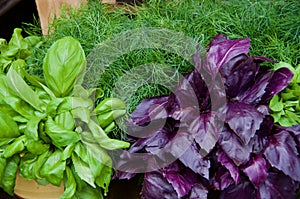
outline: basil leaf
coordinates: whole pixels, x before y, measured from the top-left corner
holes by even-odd
[[[42,154],[47,151],[48,151],[50,147],[49,145],[44,143],[40,140],[27,139],[25,143],[25,145],[28,151],[33,154],[38,155]]]
[[[25,132],[25,135],[32,139],[37,141],[39,139],[38,132],[38,128],[39,124],[43,118],[39,117],[33,117],[28,121],[24,134]]]
[[[18,166],[20,159],[19,155],[16,155],[11,158],[7,160],[7,162],[5,170],[3,174],[4,174],[1,179],[1,186],[5,192],[6,192],[11,195],[13,195],[14,191],[15,181],[17,173],[18,167]]]
[[[75,127],[75,121],[72,115],[69,111],[68,111],[61,113],[56,116],[55,118],[55,122],[61,126],[62,126],[67,129],[69,130],[73,130]]]
[[[123,148],[127,148],[131,145],[127,142],[126,142],[119,140],[109,138],[100,126],[96,124],[93,120],[90,120],[88,126],[94,138],[95,143],[96,142],[102,147],[109,150],[113,150]]]
[[[64,172],[66,167],[66,161],[61,159],[63,154],[62,151],[58,150],[56,150],[48,157],[46,161],[41,168],[40,173],[40,175],[46,179],[49,182],[54,185],[59,186],[60,186],[63,179]]]
[[[10,115],[5,114],[1,112],[0,113],[0,138],[11,138],[18,137],[20,135],[18,126],[16,122],[10,117]]]
[[[33,172],[37,181],[38,179],[39,181],[43,179],[43,178],[40,173],[41,168],[51,154],[50,151],[47,151],[43,153],[44,154],[39,155],[34,165],[33,166]]]
[[[5,172],[5,170],[7,163],[7,159],[2,157],[0,157],[0,179],[4,179],[3,178]]]
[[[95,181],[98,186],[104,189],[105,193],[105,195],[108,191],[108,188],[111,180],[112,174],[112,168],[105,165],[103,165],[103,166],[100,173],[99,174],[96,178]]]
[[[31,89],[17,72],[12,68],[11,67],[7,74],[8,80],[8,85],[10,88],[12,90],[22,99],[25,101],[37,110],[42,111],[44,106],[44,104],[39,98],[37,94]]]
[[[28,45],[24,40],[23,36],[21,35],[22,29],[18,28],[15,28],[13,32],[12,36],[8,44],[9,48],[21,49],[25,49],[28,48]]]
[[[3,155],[4,158],[8,158],[13,156],[13,155],[17,154],[22,151],[23,151],[25,147],[24,144],[26,138],[23,136],[20,137],[16,139],[5,148]]]
[[[52,90],[57,97],[63,97],[69,95],[73,89],[76,81],[79,75],[82,75],[85,69],[86,65],[86,61],[84,52],[79,42],[75,39],[69,36],[63,38],[56,41],[50,48],[47,52],[44,60],[43,67],[44,75],[46,82],[47,86]]]
[[[4,102],[10,106],[11,108],[22,116],[28,119],[30,119],[34,113],[34,109],[25,102],[19,98],[15,97],[6,97],[4,100]]]
[[[21,159],[19,171],[20,171],[20,177],[21,175],[24,179],[31,180],[35,179],[35,176],[33,171],[34,165],[37,160],[37,156],[28,155],[27,157],[26,155]]]
[[[102,193],[101,192],[99,188],[94,188],[88,185],[85,181],[81,180],[74,168],[73,166],[71,169],[76,181],[77,187],[74,197],[71,199],[81,199],[85,198],[90,199],[103,199]]]
[[[51,138],[54,145],[58,147],[62,147],[76,142],[80,140],[80,137],[77,132],[69,130],[57,124],[52,118],[48,116],[48,118],[46,122],[45,123],[45,131],[47,135]]]
[[[81,179],[86,182],[91,186],[94,188],[96,188],[95,183],[94,185],[94,180],[95,180],[93,175],[92,174],[88,164],[81,159],[77,154],[73,153],[72,156],[72,161],[76,172]]]
[[[66,170],[64,176],[64,185],[65,187],[63,195],[61,195],[59,199],[69,199],[73,197],[76,191],[76,186],[77,188],[76,184],[75,177],[74,177],[72,172],[70,168],[68,167],[66,167]]]

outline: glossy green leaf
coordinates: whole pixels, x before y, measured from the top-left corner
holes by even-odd
[[[5,112],[0,112],[0,138],[11,138],[18,137],[20,135],[18,126],[16,122],[12,119],[10,115],[5,114]]]
[[[66,161],[61,159],[63,154],[62,151],[58,150],[55,150],[47,159],[45,163],[43,165],[40,171],[40,175],[45,178],[48,182],[52,183],[53,185],[60,186],[62,182],[64,173],[66,166]]]
[[[277,111],[275,112],[283,110],[283,104],[282,100],[280,100],[278,95],[275,95],[271,100],[269,105],[271,110],[273,111]]]
[[[26,155],[22,158],[21,159],[19,171],[20,171],[20,176],[28,180],[32,180],[35,179],[34,171],[33,169],[35,164],[37,160],[37,156],[28,155],[28,157],[26,157]]]
[[[80,107],[73,109],[71,112],[73,116],[74,119],[79,119],[87,124],[88,122],[89,124],[90,118],[90,112],[88,108],[83,107]]]
[[[94,110],[96,114],[99,114],[112,111],[115,110],[125,110],[126,108],[126,106],[123,101],[117,98],[106,98],[100,102]]]
[[[11,157],[16,154],[18,155],[21,152],[25,149],[24,143],[26,139],[24,136],[20,136],[22,137],[17,138],[5,148],[3,155],[3,157],[7,158]]]
[[[20,159],[19,155],[15,155],[7,160],[6,168],[5,169],[4,174],[1,179],[1,186],[5,192],[6,192],[11,195],[13,195],[14,191],[15,181],[17,173],[18,167],[18,166]]]
[[[66,129],[70,130],[74,130],[75,126],[75,121],[71,113],[69,112],[71,111],[68,111],[60,113],[55,117],[55,122],[59,125],[65,128]]]
[[[37,110],[42,111],[44,106],[44,103],[40,100],[38,96],[26,83],[16,71],[12,68],[11,67],[7,74],[8,80],[8,85],[12,91],[13,91],[22,99],[32,106]]]
[[[12,48],[20,49],[24,49],[28,48],[28,45],[24,39],[21,33],[22,31],[23,30],[19,28],[15,28],[13,32],[12,36],[8,44],[9,47]]]
[[[56,98],[52,99],[47,105],[46,110],[47,115],[53,116],[57,114],[57,110],[60,104],[62,104],[62,103],[64,100],[64,98]]]
[[[75,169],[76,172],[81,179],[86,182],[91,186],[95,188],[96,188],[95,183],[94,185],[94,180],[95,180],[89,167],[88,163],[84,162],[78,155],[73,153],[72,156],[72,161],[74,165]]]
[[[38,130],[39,124],[43,118],[33,116],[28,122],[25,130],[25,135],[32,139],[37,141],[39,139]]]
[[[15,97],[8,97],[4,98],[5,103],[9,105],[13,110],[19,113],[19,114],[27,119],[29,119],[34,115],[34,111],[33,107],[30,106],[24,101],[19,98]]]
[[[63,151],[63,153],[62,160],[66,160],[71,157],[72,154],[76,145],[77,144],[73,144],[69,145],[66,147],[65,148]]]
[[[50,137],[54,145],[58,146],[59,147],[67,146],[68,145],[76,142],[80,140],[80,137],[77,132],[69,130],[59,125],[50,117],[49,116],[47,120],[45,123],[45,130],[46,134]]]
[[[66,170],[64,176],[64,192],[60,197],[59,199],[69,199],[73,197],[76,191],[77,186],[76,184],[75,177],[74,177],[72,172],[70,168],[68,167],[66,167]]]
[[[7,159],[2,157],[0,157],[0,179],[3,179],[4,174],[7,163]]]
[[[9,88],[9,87],[7,83],[7,76],[2,74],[0,74],[0,97],[2,98],[10,96],[12,96],[12,92]]]
[[[73,198],[71,199],[81,199],[85,198],[90,199],[103,199],[102,193],[100,189],[98,188],[94,188],[88,185],[86,182],[81,180],[81,179],[78,175],[74,168],[75,167],[71,168],[73,175],[75,178],[77,186],[76,192]]]
[[[29,44],[30,47],[36,47],[36,48],[40,46],[43,42],[41,41],[41,37],[37,36],[28,36],[24,38],[24,41],[28,44]]]
[[[108,191],[109,185],[111,180],[112,174],[112,168],[104,165],[102,169],[101,168],[101,173],[99,174],[95,180],[97,185],[104,189],[105,195]]]
[[[25,143],[25,145],[28,151],[33,154],[38,155],[42,154],[49,150],[50,146],[51,145],[47,144],[44,143],[40,140],[27,139]]]
[[[41,176],[40,171],[43,165],[51,154],[51,152],[49,151],[47,151],[38,156],[36,161],[34,165],[33,166],[33,171],[34,175],[37,180],[40,180],[45,179]]]
[[[102,147],[108,150],[113,150],[123,148],[127,148],[131,145],[127,142],[126,142],[119,140],[109,138],[101,127],[91,120],[88,126],[94,138],[94,141]]]
[[[73,89],[79,75],[83,75],[86,65],[86,61],[84,52],[79,42],[75,39],[69,36],[63,38],[56,41],[50,48],[47,52],[44,60],[43,67],[44,75],[46,82],[47,86],[52,90],[57,97],[61,97],[69,95]]]

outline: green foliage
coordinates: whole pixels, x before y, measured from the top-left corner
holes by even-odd
[[[44,74],[45,80],[29,74],[24,69],[16,70],[14,66],[9,68],[7,74],[0,74],[0,178],[0,187],[10,194],[13,195],[17,169],[22,177],[29,180],[35,180],[41,184],[49,183],[58,186],[64,183],[65,191],[61,198],[80,198],[89,194],[88,198],[103,198],[102,193],[108,192],[108,187],[112,174],[112,160],[106,151],[129,147],[129,143],[109,138],[98,122],[97,117],[104,112],[113,116],[100,119],[108,126],[114,123],[114,117],[116,111],[118,117],[124,114],[125,104],[118,99],[108,99],[98,105],[97,110],[93,109],[96,101],[100,95],[99,89],[93,88],[87,90],[82,87],[79,80],[85,71],[85,55],[79,42],[71,37],[65,37],[54,42],[47,52],[44,61]]]
[[[285,67],[290,69],[294,74],[293,78],[289,86],[286,88],[281,92],[273,97],[270,102],[270,108],[272,111],[272,115],[275,121],[276,122],[277,122],[282,126],[290,126],[295,125],[300,123],[300,88],[300,64],[296,67],[295,68],[291,66],[291,65],[284,62],[280,62],[274,66],[277,70],[277,68]]]
[[[33,49],[38,47],[42,44],[41,37],[37,36],[29,36],[25,38],[23,38],[22,33],[21,35],[22,29],[18,28],[15,28],[12,37],[8,43],[5,39],[0,39],[0,65],[1,69],[0,72],[5,74],[8,70],[10,66],[15,66],[15,68],[22,67],[26,64],[24,60],[26,60],[32,55],[32,51]]]

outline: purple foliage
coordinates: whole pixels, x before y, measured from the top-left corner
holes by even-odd
[[[220,192],[220,198],[293,198],[300,182],[300,126],[288,127],[275,126],[268,107],[269,100],[289,84],[293,76],[292,72],[285,67],[274,71],[260,65],[263,61],[274,62],[262,56],[249,56],[250,38],[230,40],[224,35],[218,35],[209,43],[204,60],[197,51],[193,58],[195,69],[185,76],[170,95],[155,97],[143,100],[132,114],[128,122],[129,134],[137,137],[128,151],[124,152],[123,159],[120,164],[124,167],[131,167],[130,171],[135,171],[134,163],[128,163],[135,154],[142,153],[150,154],[156,157],[155,162],[146,158],[139,160],[152,164],[166,161],[171,157],[175,159],[168,165],[145,173],[143,186],[141,194],[143,198],[152,199],[171,198],[200,199],[209,197],[210,193]],[[131,178],[132,173],[121,172],[118,178]],[[226,103],[222,105],[222,97],[225,98]]]

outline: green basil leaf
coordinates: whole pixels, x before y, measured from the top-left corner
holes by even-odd
[[[63,155],[62,151],[58,150],[56,150],[48,157],[46,161],[43,165],[40,171],[40,175],[46,179],[49,182],[54,185],[59,186],[60,186],[63,179],[64,172],[66,167],[66,161],[61,159]]]
[[[22,137],[17,138],[5,148],[3,155],[3,157],[7,158],[12,157],[12,156],[21,152],[25,149],[24,143],[26,139],[26,137],[24,136],[20,136]]]
[[[40,180],[45,179],[41,176],[40,171],[43,165],[51,154],[51,152],[49,151],[47,151],[45,152],[38,156],[38,157],[34,165],[33,166],[33,172],[36,179],[42,181]]]
[[[0,138],[0,146],[3,146],[8,144],[12,142],[14,142],[12,141],[16,138]],[[2,155],[4,154],[0,154],[0,156]]]
[[[84,162],[77,154],[73,153],[72,156],[72,161],[76,172],[81,179],[86,182],[91,186],[94,188],[96,188],[96,184],[95,186],[94,181],[95,180],[89,167],[88,163]]]
[[[84,52],[79,42],[75,39],[69,36],[63,38],[56,41],[50,48],[47,52],[44,60],[43,67],[44,75],[46,82],[47,86],[52,90],[57,97],[63,97],[69,95],[73,89],[77,79],[79,75],[81,75],[84,73],[86,65],[86,60]]]
[[[71,169],[76,181],[77,187],[74,197],[71,199],[81,199],[85,198],[90,199],[103,199],[102,193],[100,189],[98,188],[94,188],[90,186],[78,176],[77,172],[76,172],[74,167],[71,168]]]
[[[93,101],[92,103],[91,99],[85,99],[77,97],[66,97],[65,96],[64,101],[58,108],[57,113],[66,112],[66,111],[70,111],[77,108],[82,107],[88,108],[90,111],[93,107]]]
[[[106,98],[100,102],[94,110],[96,114],[99,114],[109,112],[115,110],[125,110],[126,108],[126,106],[123,101],[118,98]]]
[[[5,99],[4,97],[4,102],[10,106],[13,110],[19,113],[19,114],[27,119],[30,119],[35,113],[34,114],[34,109],[25,102],[19,98],[15,97],[6,97]]]
[[[39,139],[38,130],[39,124],[43,118],[39,117],[36,117],[34,116],[28,121],[27,126],[25,130],[25,135],[32,139],[37,141]]]
[[[88,108],[83,107],[80,107],[73,109],[71,112],[73,116],[74,119],[79,119],[87,124],[88,122],[89,124],[90,118],[90,112]]]
[[[66,170],[64,176],[64,185],[65,187],[63,195],[61,195],[59,199],[69,199],[73,197],[76,191],[77,186],[76,185],[75,177],[74,177],[72,172],[70,168],[68,167],[66,167]]]
[[[46,110],[47,115],[49,115],[53,116],[57,114],[57,110],[59,106],[64,100],[64,98],[56,98],[52,99],[47,105]]]
[[[41,45],[42,41],[41,42],[41,37],[37,36],[28,36],[24,38],[24,41],[28,44],[29,44],[30,47],[39,47]]]
[[[2,157],[0,157],[0,179],[3,179],[4,173],[5,175],[5,170],[7,163],[7,159]]]
[[[112,174],[112,168],[104,165],[103,166],[101,170],[101,173],[96,177],[95,181],[98,186],[104,189],[104,193],[106,194],[104,194],[105,196],[108,191],[108,188],[111,180]]]
[[[18,126],[16,122],[11,118],[11,116],[4,113],[0,112],[0,138],[11,138],[18,137],[20,135]]]
[[[42,154],[47,151],[48,151],[50,147],[49,144],[46,144],[44,143],[40,140],[27,139],[25,143],[25,145],[28,151],[33,154],[38,155]]]
[[[277,111],[275,112],[283,110],[283,104],[281,98],[280,100],[278,95],[275,95],[271,100],[269,105],[271,110],[273,111]]]
[[[123,148],[127,148],[131,145],[127,142],[126,142],[119,140],[109,138],[101,127],[92,120],[90,120],[90,122],[88,125],[89,129],[90,129],[96,143],[97,143],[102,147],[108,150],[113,150]]]
[[[25,42],[23,37],[21,33],[22,31],[23,30],[19,28],[15,28],[13,32],[12,36],[8,44],[9,48],[26,49],[28,48],[28,44]]]
[[[27,155],[26,155],[22,158],[21,158],[19,170],[20,172],[20,177],[21,175],[24,179],[31,180],[35,179],[35,176],[33,171],[34,165],[35,164],[37,160],[37,156]]]
[[[73,130],[75,127],[75,121],[71,113],[69,112],[71,111],[67,111],[65,112],[61,113],[57,115],[56,114],[55,121],[56,123],[61,126],[68,130]]]
[[[52,139],[54,145],[58,146],[59,147],[67,146],[68,145],[79,141],[80,139],[80,137],[77,132],[69,130],[57,124],[52,118],[48,116],[48,118],[46,122],[45,123],[45,131],[48,136]]]
[[[42,111],[44,106],[44,104],[39,98],[37,94],[31,89],[17,72],[12,68],[11,67],[7,74],[8,80],[8,84],[11,90],[13,90],[18,96],[29,104],[37,110]]]
[[[77,144],[70,144],[72,145],[68,145],[64,150],[63,153],[62,160],[66,160],[71,157],[72,154],[76,145]]]
[[[7,76],[2,74],[0,74],[0,97],[2,98],[10,96],[13,96],[12,92],[9,88],[8,84],[7,83]]]
[[[5,192],[10,193],[8,194],[13,195],[14,191],[15,182],[18,169],[18,167],[20,159],[19,155],[12,156],[14,157],[8,159],[7,162],[3,177],[1,179],[1,186]]]

